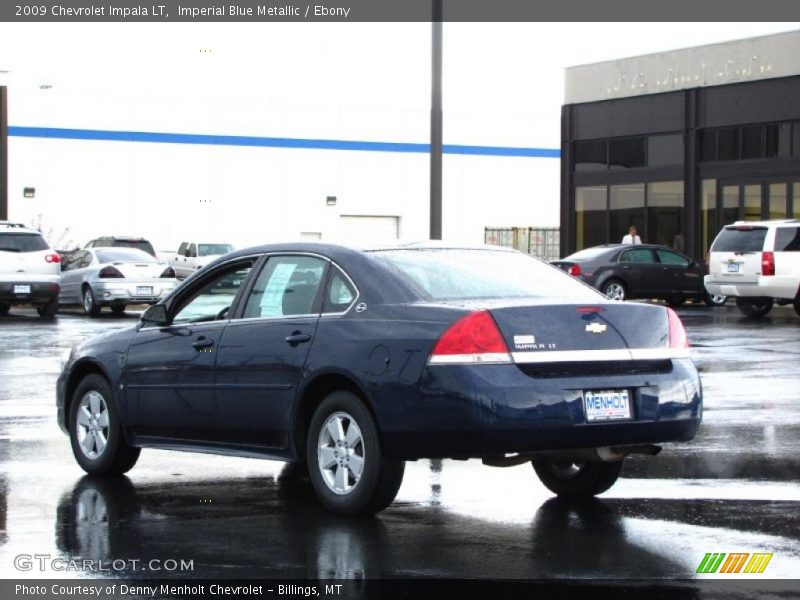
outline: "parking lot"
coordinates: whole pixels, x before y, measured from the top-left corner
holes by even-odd
[[[748,320],[731,304],[718,309],[687,305],[678,312],[686,325],[705,391],[704,423],[694,442],[666,445],[660,456],[628,458],[619,484],[593,502],[574,504],[558,501],[541,485],[528,465],[502,469],[486,467],[475,461],[420,461],[408,464],[405,480],[395,503],[375,518],[351,519],[332,515],[319,508],[301,472],[270,461],[146,450],[127,478],[101,481],[85,477],[73,459],[69,443],[55,422],[54,387],[61,355],[73,344],[95,334],[135,324],[138,312],[88,319],[77,310],[60,312],[55,322],[42,321],[33,310],[17,310],[0,322],[0,564],[4,578],[77,575],[46,570],[16,571],[13,557],[24,553],[99,560],[189,560],[203,577],[330,577],[363,578],[412,576],[504,579],[579,578],[692,579],[703,556],[710,552],[773,552],[766,574],[772,578],[795,577],[800,570],[800,406],[799,400],[800,320],[790,307],[776,307],[765,320]],[[121,575],[136,576],[142,565],[128,562]],[[193,576],[188,569],[172,575]]]

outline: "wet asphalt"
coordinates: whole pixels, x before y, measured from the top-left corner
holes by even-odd
[[[529,465],[501,469],[483,466],[479,461],[420,461],[407,464],[405,480],[394,504],[374,518],[334,517],[318,507],[302,470],[263,460],[147,450],[127,477],[107,481],[86,477],[74,461],[69,444],[55,422],[54,386],[61,355],[75,343],[97,333],[135,324],[138,313],[89,319],[77,312],[60,313],[55,322],[42,321],[32,311],[18,310],[0,321],[0,578],[108,576],[108,572],[39,570],[20,571],[13,565],[20,554],[44,554],[52,557],[128,561],[115,576],[346,578],[420,577],[501,579],[606,578],[665,580],[720,577],[694,573],[707,552],[773,552],[773,557],[761,578],[800,578],[800,319],[790,307],[776,307],[766,320],[748,321],[733,305],[715,309],[690,305],[681,309],[705,392],[704,422],[694,442],[666,445],[660,456],[628,458],[616,486],[592,502],[574,504],[556,500],[538,481]],[[153,570],[167,559],[193,561],[192,570]]]

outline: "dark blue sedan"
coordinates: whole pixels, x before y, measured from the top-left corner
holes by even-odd
[[[701,385],[679,317],[666,307],[614,302],[551,265],[517,252],[488,247],[457,247],[428,243],[366,250],[323,244],[266,245],[229,254],[190,277],[166,299],[147,310],[137,326],[92,339],[73,350],[57,382],[58,421],[71,440],[75,459],[86,472],[98,475],[120,474],[134,467],[142,447],[156,447],[305,462],[315,491],[326,508],[345,514],[373,513],[391,504],[401,484],[405,461],[423,458],[481,458],[488,465],[507,466],[530,461],[543,484],[560,496],[579,498],[602,493],[618,479],[623,459],[631,453],[656,454],[660,443],[693,439],[702,414]]]

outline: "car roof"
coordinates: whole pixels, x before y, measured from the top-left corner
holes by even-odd
[[[753,226],[769,226],[787,224],[800,224],[800,219],[776,219],[774,220],[752,221],[739,220],[725,226],[725,228],[730,227]]]
[[[21,223],[6,221],[0,221],[0,229],[3,233],[20,234],[33,234],[42,235],[40,231],[30,228]]]

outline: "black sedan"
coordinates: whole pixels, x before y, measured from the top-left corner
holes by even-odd
[[[557,495],[576,498],[602,493],[616,481],[624,458],[631,453],[656,454],[661,442],[693,439],[702,417],[701,387],[681,321],[669,308],[613,302],[546,263],[517,252],[488,247],[458,248],[432,243],[366,250],[311,243],[261,246],[229,254],[191,276],[168,297],[146,311],[138,325],[90,340],[72,351],[57,382],[58,422],[71,439],[74,456],[84,470],[95,475],[121,474],[132,468],[144,446],[278,459],[305,464],[317,496],[330,510],[350,514],[375,512],[391,504],[402,482],[405,460],[424,458],[481,458],[487,465],[502,466],[531,462],[541,481]]]
[[[600,291],[612,300],[663,298],[670,306],[679,306],[687,300],[704,301],[710,306],[720,306],[726,302],[726,296],[711,296],[704,287],[705,266],[674,250],[663,246],[642,244],[634,245],[610,244],[584,249],[563,259],[551,263]]]

